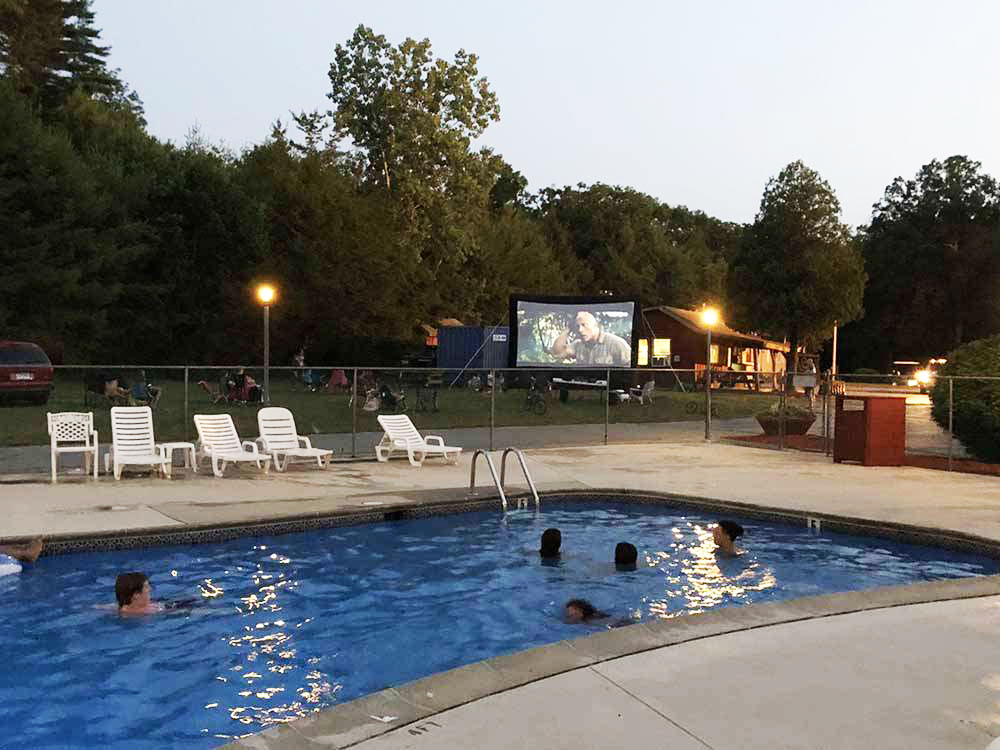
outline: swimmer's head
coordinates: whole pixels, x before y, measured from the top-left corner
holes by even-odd
[[[582,599],[571,599],[566,604],[564,608],[564,618],[566,622],[572,623],[583,622],[597,615],[597,609],[589,601]]]
[[[148,605],[151,589],[148,577],[142,572],[130,572],[118,575],[115,584],[115,593],[118,607]]]
[[[549,558],[560,556],[561,540],[561,533],[559,529],[555,528],[549,528],[544,531],[541,537],[541,544],[539,552],[542,558]]]
[[[616,545],[615,552],[615,563],[618,568],[624,570],[635,570],[637,562],[637,550],[635,546],[630,543],[625,542],[621,542]]]

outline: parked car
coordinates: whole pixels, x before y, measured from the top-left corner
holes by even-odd
[[[11,341],[0,341],[0,400],[7,401],[22,400],[37,404],[45,404],[48,400],[53,387],[53,370],[50,360],[43,350],[34,343]]]

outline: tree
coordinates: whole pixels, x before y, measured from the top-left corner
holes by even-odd
[[[578,188],[546,189],[540,194],[538,211],[565,274],[568,290],[597,294],[608,292],[624,296],[634,296],[649,304],[694,305],[709,299],[717,299],[723,291],[726,268],[724,240],[720,242],[715,230],[721,223],[702,214],[661,204],[655,199],[632,189],[597,184]]]
[[[792,371],[796,371],[798,346],[805,341],[823,340],[836,321],[849,321],[861,315],[863,293],[866,280],[862,258],[846,226],[840,220],[840,205],[832,189],[815,171],[798,161],[790,164],[766,186],[757,217],[732,261],[729,276],[729,296],[734,306],[733,319],[752,329],[773,337],[789,340],[792,354]]]
[[[961,344],[1000,332],[1000,193],[996,180],[982,173],[980,164],[963,156],[952,156],[942,162],[935,160],[923,166],[914,179],[896,178],[886,189],[883,199],[875,205],[871,224],[862,234],[865,261],[871,280],[865,295],[866,317],[848,333],[868,356],[886,368],[893,358],[928,358],[942,355]]]
[[[329,74],[333,91],[328,95],[335,105],[334,124],[338,139],[349,138],[366,157],[368,177],[391,193],[403,181],[419,180],[429,188],[444,188],[448,182],[450,161],[467,156],[472,139],[481,135],[490,122],[499,120],[499,107],[486,79],[478,77],[476,56],[459,49],[452,64],[431,57],[431,41],[407,39],[396,48],[362,24],[347,45],[337,45]]]
[[[94,28],[95,16],[90,7],[92,0],[7,0],[0,4],[0,73],[12,82],[17,91],[27,97],[35,109],[46,114],[54,112],[62,106],[73,91],[81,90],[85,95],[125,109],[141,117],[142,106],[136,94],[130,91],[118,76],[118,71],[109,70],[106,63],[110,48],[98,44],[100,31]]]

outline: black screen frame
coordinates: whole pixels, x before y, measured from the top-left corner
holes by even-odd
[[[638,298],[626,296],[589,295],[573,296],[512,294],[509,298],[508,345],[508,368],[513,369],[557,369],[571,367],[576,370],[576,366],[556,365],[549,363],[539,363],[517,364],[519,329],[517,317],[518,303],[525,302],[547,304],[587,306],[591,305],[632,303],[633,309],[631,339],[631,359],[628,367],[579,368],[583,369],[607,369],[621,371],[637,368],[638,350],[637,342],[641,332],[642,307]]]

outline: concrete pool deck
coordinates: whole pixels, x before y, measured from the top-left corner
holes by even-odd
[[[807,599],[644,624],[499,658],[368,697],[238,741],[233,747],[270,749],[335,747],[396,748],[626,747],[633,744],[683,748],[985,748],[1000,732],[1000,581],[994,578]],[[611,488],[732,502],[824,517],[843,516],[885,524],[904,524],[1000,542],[1000,479],[908,468],[870,468],[834,464],[825,456],[711,444],[641,444],[536,450],[527,454],[530,469],[540,492],[588,491]],[[4,537],[101,535],[245,524],[466,498],[471,455],[455,467],[432,461],[417,470],[404,461],[349,463],[261,478],[214,479],[209,473],[175,479],[73,480],[51,486],[46,483],[0,484]],[[481,464],[477,475],[481,496],[495,494],[488,470]],[[517,467],[509,473],[511,486],[524,488]]]

